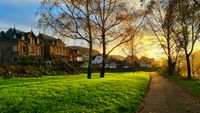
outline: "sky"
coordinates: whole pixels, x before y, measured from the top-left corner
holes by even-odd
[[[25,31],[30,31],[31,29],[31,28],[36,31],[33,31],[38,33],[38,29],[34,28],[37,26],[37,16],[36,18],[35,14],[37,11],[40,4],[40,1],[38,0],[1,0],[0,3],[0,30],[7,30],[9,28],[13,28],[14,26],[18,29]]]
[[[10,28],[14,28],[14,25],[16,29],[27,32],[33,30],[33,31],[36,35],[40,33],[38,32],[49,34],[47,35],[51,35],[52,34],[48,32],[38,28],[37,25],[38,18],[36,14],[38,11],[40,5],[40,1],[42,0],[0,0],[0,31],[6,31]],[[80,41],[74,41],[70,40],[70,42],[66,44],[70,45],[74,45],[75,42],[78,46],[79,45],[83,43]]]
[[[9,29],[10,28],[14,28],[15,25],[15,28],[26,32],[33,30],[33,31],[36,35],[40,32],[45,33],[43,30],[37,28],[37,23],[38,17],[36,16],[36,12],[37,12],[40,5],[40,0],[0,0],[0,31],[5,31]],[[159,55],[163,53],[161,51],[156,49],[151,49],[157,47],[153,47],[149,42],[148,39],[152,39],[148,37],[146,37],[142,40],[142,44],[143,46],[139,48],[143,48],[143,52],[139,52],[139,56],[143,56],[156,57],[161,56]],[[65,44],[70,45],[81,45],[86,46],[88,45],[80,41],[73,41],[71,40]],[[119,48],[112,52],[114,53],[111,54],[120,55],[124,55],[121,48]],[[148,45],[149,46],[144,46],[144,45]],[[50,35],[50,34],[46,32],[46,33]],[[132,0],[134,1],[136,0]]]

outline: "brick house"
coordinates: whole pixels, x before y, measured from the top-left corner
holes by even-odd
[[[31,59],[32,61],[36,61],[40,62],[43,61],[43,55],[44,57],[43,51],[44,53],[43,49],[44,45],[42,41],[31,31],[32,32],[25,32],[18,30],[10,28],[6,33],[1,32],[0,45],[0,64],[5,66],[10,65],[16,62],[22,57],[27,57]]]
[[[69,61],[73,61],[77,62],[81,63],[79,62],[84,62],[84,58],[82,54],[81,54],[79,50],[74,48],[75,49],[70,48],[69,51]],[[86,60],[86,59],[85,58],[85,60]]]
[[[46,62],[66,62],[67,64],[68,60],[69,50],[63,42],[59,39],[57,39],[53,37],[49,36],[45,34],[40,33],[38,36],[38,38],[42,40],[44,43],[44,58]]]

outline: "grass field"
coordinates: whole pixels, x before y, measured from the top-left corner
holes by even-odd
[[[183,87],[194,94],[196,96],[200,97],[200,81],[195,80],[181,79],[176,79],[176,82]]]
[[[82,74],[75,76],[57,76],[37,78],[22,78],[0,79],[0,112],[3,113],[65,113],[131,113],[135,112],[139,103],[144,95],[146,90],[148,86],[148,82],[150,78],[149,73],[145,72],[136,72],[135,74],[131,73],[107,73],[105,78],[99,78],[98,74],[93,75],[93,79],[90,80],[86,79],[86,75]]]
[[[170,76],[166,74],[162,74],[166,76],[165,77],[171,80],[172,80],[177,84],[191,93],[195,96],[198,97],[200,97],[200,81],[198,80],[190,80],[186,78],[182,78],[179,76],[177,76],[173,75],[175,76]]]

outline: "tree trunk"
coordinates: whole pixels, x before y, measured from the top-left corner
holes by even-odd
[[[192,61],[191,62],[192,68],[191,66],[192,74],[193,79],[195,76],[194,63],[194,56],[192,56]]]
[[[89,45],[90,46],[89,51],[89,56],[88,69],[88,74],[87,78],[90,79],[91,79],[92,67],[92,45],[93,47],[92,42],[90,42]]]
[[[191,70],[190,61],[190,57],[189,59],[190,55],[188,54],[186,54],[186,59],[187,69],[188,79],[191,79]]]
[[[102,58],[103,58],[101,70],[100,78],[104,78],[105,74],[105,67],[106,53],[106,45],[105,38],[105,34],[103,33],[102,37],[103,41],[102,39],[103,47],[103,51]]]
[[[135,67],[134,58],[133,57],[134,57],[132,53],[132,58],[131,57],[132,63],[132,70],[133,74],[135,71]]]
[[[179,60],[177,68],[177,72],[176,75],[178,76],[180,72],[180,62]]]
[[[132,67],[132,71],[134,74],[135,71],[135,67],[134,60],[133,56],[134,58],[134,47],[133,42],[134,44],[133,39],[132,37],[131,42],[131,47],[132,51],[131,49],[131,55]]]
[[[88,74],[87,78],[90,79],[91,79],[91,77],[92,69],[91,71],[92,65],[92,53],[93,45],[92,36],[91,25],[90,20],[89,5],[89,0],[87,0],[86,6],[87,14],[87,25],[89,33],[89,55],[88,70]]]
[[[172,65],[172,61],[170,56],[168,56],[168,74],[171,75],[173,74],[173,70],[172,67],[173,69]]]

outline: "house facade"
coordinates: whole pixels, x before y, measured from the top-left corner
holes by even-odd
[[[27,57],[32,61],[36,61],[40,62],[43,61],[44,54],[43,53],[43,49],[44,45],[42,41],[31,31],[32,32],[25,32],[17,30],[14,28],[15,29],[10,29],[5,33],[1,33],[0,44],[0,64],[5,66],[10,65],[19,61],[19,59],[23,57]]]
[[[83,55],[81,55],[80,51],[77,49],[70,49],[69,52],[69,61],[72,62],[83,63],[83,62],[88,60],[84,59]]]
[[[43,41],[44,45],[44,58],[45,62],[63,62],[67,63],[68,61],[69,50],[63,42],[59,39],[57,39],[53,37],[49,36],[45,34],[41,34],[41,32],[38,36],[39,39]]]
[[[31,31],[32,32],[25,32],[18,30],[14,28],[10,28],[7,32],[1,32],[0,39],[0,65],[6,66],[11,65],[17,63],[23,58],[27,58],[30,60],[28,61],[39,62],[44,62],[49,63],[51,64],[53,62],[68,62],[68,59],[69,51],[65,44],[59,39],[57,39],[41,33],[37,36]]]
[[[96,55],[98,56],[93,56],[92,64],[97,65],[101,65],[103,61],[103,59],[102,55]]]

